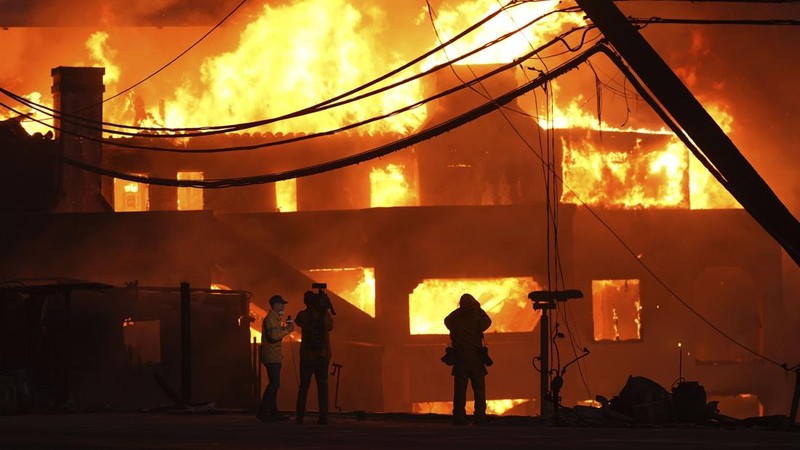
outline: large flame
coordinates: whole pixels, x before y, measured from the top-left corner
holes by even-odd
[[[608,147],[598,147],[591,137],[593,132],[588,132],[583,140],[575,142],[562,138],[563,161],[563,179],[566,187],[562,195],[562,201],[568,203],[596,205],[611,207],[639,208],[648,207],[688,207],[688,196],[686,179],[689,161],[685,147],[677,140],[670,141],[663,150],[649,148],[642,151],[641,139],[637,138],[633,148],[612,149]]]
[[[448,334],[443,320],[451,311],[457,307],[460,296],[465,293],[471,293],[479,302],[494,322],[487,332],[531,332],[539,321],[540,313],[533,310],[527,296],[529,292],[542,289],[537,282],[529,278],[491,278],[489,279],[427,279],[415,288],[409,297],[410,334]]]
[[[419,198],[417,185],[408,179],[406,166],[401,164],[389,164],[384,167],[379,167],[373,168],[370,174],[371,196],[370,203],[371,207],[382,207],[415,206],[419,206]]]
[[[186,83],[165,104],[163,111],[156,107],[149,109],[150,114],[169,127],[246,122],[288,113],[321,102],[382,75],[388,67],[400,66],[401,58],[383,50],[379,35],[388,18],[378,7],[359,10],[348,0],[302,0],[286,6],[274,7],[265,4],[260,15],[243,29],[236,50],[205,59],[200,70],[200,84]],[[327,130],[383,114],[413,103],[422,97],[420,82],[411,82],[384,93],[338,108],[289,121],[282,121],[266,128],[273,132],[313,132]],[[405,133],[418,127],[427,116],[424,107],[413,110],[367,126],[359,131]]]
[[[509,62],[540,46],[569,27],[584,25],[583,15],[578,13],[557,13],[546,17],[502,42],[461,60],[458,64],[492,64]],[[543,1],[522,3],[493,18],[445,50],[434,55],[424,66],[429,67],[449,61],[497,39],[512,30],[516,29],[553,10],[561,2],[555,1]],[[505,3],[494,0],[475,0],[460,3],[453,7],[445,7],[434,11],[434,23],[441,42],[445,42],[490,14],[497,11]],[[419,22],[429,22],[429,12],[425,8],[418,19]]]

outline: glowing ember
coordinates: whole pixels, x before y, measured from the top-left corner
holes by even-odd
[[[487,332],[531,332],[539,321],[540,313],[533,310],[527,296],[530,291],[542,289],[537,282],[529,278],[493,278],[491,279],[427,279],[415,288],[409,297],[409,325],[411,334],[448,334],[443,322],[445,316],[457,307],[460,296],[465,293],[470,293],[477,299],[494,322]]]
[[[352,305],[374,318],[375,316],[375,281],[374,268],[338,268],[314,269],[303,272],[315,281],[327,283],[328,290],[342,298]]]
[[[640,312],[642,308],[639,293],[639,280],[633,279],[629,280],[592,280],[592,303],[594,322],[594,341],[609,340],[616,341],[641,339],[641,317]]]
[[[419,202],[417,185],[411,186],[405,172],[406,168],[404,165],[396,164],[389,164],[382,168],[375,168],[370,172],[371,199],[370,203],[371,207],[418,206]]]

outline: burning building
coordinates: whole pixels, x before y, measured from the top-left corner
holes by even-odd
[[[103,35],[95,35],[106,68],[52,66],[53,109],[62,112],[53,140],[28,134],[19,119],[6,121],[0,129],[5,164],[3,199],[7,228],[0,267],[8,280],[60,276],[121,287],[135,280],[142,286],[221,286],[252,293],[246,315],[237,296],[197,300],[194,352],[202,345],[214,348],[220,361],[234,361],[236,376],[206,370],[212,361],[195,369],[196,396],[240,406],[252,402],[246,349],[259,324],[271,293],[284,294],[290,314],[300,309],[301,294],[314,282],[328,282],[337,312],[332,359],[342,365],[336,405],[349,410],[447,412],[452,393],[449,369],[438,362],[448,338],[441,322],[463,292],[472,293],[495,320],[486,337],[495,361],[487,386],[491,412],[533,414],[542,406],[534,357],[538,355],[540,312],[532,309],[529,291],[580,288],[585,298],[561,305],[551,320],[564,335],[550,367],[564,367],[584,346],[592,351],[565,376],[564,405],[615,394],[629,374],[645,375],[667,386],[680,376],[701,380],[710,395],[741,414],[784,412],[792,381],[702,322],[705,317],[756,354],[789,356],[786,335],[791,324],[784,312],[781,248],[704,170],[672,133],[653,127],[611,127],[575,96],[559,92],[581,87],[552,83],[537,97],[522,97],[461,126],[388,155],[335,170],[268,183],[256,182],[220,189],[198,189],[204,181],[256,179],[259,174],[280,174],[362,154],[443,124],[523,85],[536,71],[507,64],[525,52],[513,46],[540,47],[559,32],[586,24],[580,15],[561,13],[560,19],[532,25],[550,28],[499,50],[507,54],[467,58],[450,67],[446,62],[488,40],[478,37],[457,52],[424,61],[416,75],[440,64],[443,68],[406,84],[392,95],[368,97],[349,107],[233,131],[223,126],[279,116],[325,100],[394,66],[397,61],[369,46],[369,32],[388,13],[343,1],[304,1],[249,11],[235,47],[203,60],[202,79],[156,95],[146,87],[124,98],[125,108],[101,102],[116,67]],[[162,371],[168,384],[179,385],[174,346],[162,339],[175,324],[174,295],[132,306],[130,288],[108,291],[93,307],[115,348],[123,348],[131,329],[142,329],[142,358],[113,366],[122,373]],[[275,29],[280,21],[322,10],[342,13],[339,24],[312,23],[328,33],[261,49],[257,44],[298,33]],[[285,346],[282,404],[293,402],[298,336]],[[203,124],[229,131],[194,137],[158,137],[145,128],[156,125],[174,130]],[[71,385],[75,401],[130,404],[114,385],[103,400]],[[465,26],[443,6],[437,18],[444,42]],[[97,125],[103,121],[134,124],[130,134],[110,136]],[[513,30],[543,13],[534,10],[502,24]],[[156,402],[159,387],[136,380],[145,400]],[[59,164],[59,155],[106,171],[99,173]],[[327,43],[313,53],[313,64],[301,59],[303,44]],[[350,67],[342,61],[366,63],[373,56],[378,67]],[[228,390],[213,390],[215,380],[237,386]],[[2,360],[5,370],[22,363],[11,357]],[[330,132],[364,120],[364,128]],[[276,65],[275,70],[255,70],[255,64]],[[482,11],[466,18],[472,24],[487,13]],[[225,354],[218,342],[239,349]],[[69,370],[80,372],[80,357]],[[478,9],[482,2],[462,2]]]

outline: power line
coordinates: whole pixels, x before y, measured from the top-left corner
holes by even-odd
[[[800,0],[612,0],[615,2],[639,2],[662,3],[734,3],[757,4],[761,3],[766,4],[781,4],[800,3]]]
[[[96,174],[147,184],[208,189],[214,189],[268,183],[318,174],[357,164],[381,157],[439,135],[468,123],[501,107],[516,98],[573,69],[601,50],[602,45],[598,44],[546,74],[541,74],[538,78],[462,114],[412,135],[397,140],[391,143],[368,150],[364,152],[311,166],[304,167],[283,172],[246,177],[211,180],[179,180],[153,177],[149,178],[103,168],[65,157],[59,157],[64,163]]]
[[[800,20],[782,19],[692,19],[651,17],[647,19],[641,18],[627,17],[628,22],[639,25],[640,24],[648,25],[653,24],[684,24],[707,25],[746,25],[769,26],[796,26],[800,25]]]
[[[364,84],[314,105],[289,113],[280,116],[249,122],[234,124],[199,127],[169,128],[143,127],[101,122],[102,124],[119,128],[159,132],[168,131],[175,132],[207,130],[201,133],[193,134],[185,133],[171,137],[191,137],[225,133],[232,131],[239,131],[309,114],[320,110],[327,105],[333,104],[354,94],[377,84],[411,67],[457,41],[481,26],[507,9],[522,4],[517,0],[512,0],[502,8],[467,28],[442,45],[436,47],[392,70]],[[82,117],[60,114],[59,118],[67,117],[85,123],[95,124],[96,122]],[[34,104],[26,99],[18,100],[23,97],[12,93],[13,97],[22,103]],[[416,76],[389,86],[394,87],[420,77]],[[50,108],[36,104],[43,109],[58,115],[58,112]],[[442,64],[426,73],[430,73],[447,66]],[[386,88],[371,91],[374,93],[383,92]],[[153,137],[164,137],[163,133],[150,136]],[[0,87],[0,91],[9,96],[8,92]],[[348,103],[350,101],[342,101],[335,106]],[[488,43],[486,47],[493,45],[495,43]],[[507,33],[507,37],[514,33]],[[113,131],[103,130],[109,132]]]
[[[154,134],[156,135],[116,131],[90,126],[80,125],[86,129],[128,136],[160,138],[181,138],[206,136],[243,130],[251,127],[264,125],[278,121],[327,110],[370,97],[436,72],[448,66],[447,62],[435,66],[430,69],[389,85],[373,90],[355,97],[351,97],[337,102],[332,102],[337,98],[356,92],[373,84],[374,81],[361,86],[346,93],[318,104],[312,112],[306,109],[278,117],[255,122],[233,125],[229,128],[199,133],[187,133],[176,135]],[[531,25],[546,16],[540,16],[520,28],[513,30],[458,57],[453,61],[459,61],[478,53],[509,38],[519,31]],[[0,87],[0,92],[19,102],[29,106],[52,117],[57,117],[44,111],[50,111],[57,114],[55,110],[35,103]],[[402,66],[408,67],[420,61],[432,53],[427,53]],[[134,148],[170,151],[178,151],[180,150],[164,149],[160,147],[148,147],[138,146]],[[443,48],[455,42],[455,38],[436,48]],[[45,122],[34,119],[30,119],[52,128],[56,127]],[[378,78],[378,81],[389,77],[393,73],[391,72]],[[97,123],[83,118],[77,118],[82,121],[89,123]],[[120,145],[115,142],[111,145]]]
[[[271,141],[248,145],[220,148],[204,148],[196,149],[156,147],[118,142],[111,140],[86,136],[79,133],[67,130],[61,130],[63,133],[91,141],[99,142],[117,147],[173,153],[219,153],[237,151],[246,151],[298,142],[345,132],[413,109],[435,100],[464,89],[518,65],[523,61],[543,51],[559,42],[563,41],[564,37],[583,28],[575,28],[556,37],[547,43],[507,64],[500,66],[465,84],[459,85],[438,93],[414,103],[390,112],[331,130],[303,135],[299,135]],[[10,106],[0,102],[0,106],[8,109],[18,114],[23,114]],[[48,126],[52,126],[38,119],[30,119]]]
[[[105,103],[131,90],[145,82],[159,73],[175,62],[203,41],[207,37],[218,28],[242,6],[247,0],[243,0],[235,7],[213,27],[201,37],[178,55],[155,71],[138,82],[130,86],[103,100],[102,103]],[[86,108],[90,109],[98,105],[94,105]]]

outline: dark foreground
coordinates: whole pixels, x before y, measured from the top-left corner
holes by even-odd
[[[764,449],[771,448],[800,449],[800,431],[773,431],[755,428],[724,429],[693,426],[636,428],[578,427],[554,426],[542,423],[533,418],[500,418],[487,425],[452,426],[446,416],[399,414],[366,415],[359,418],[352,414],[333,415],[328,425],[317,425],[314,416],[307,417],[307,423],[299,426],[291,422],[264,423],[242,413],[161,413],[32,414],[0,417],[0,449],[326,449],[497,449],[526,448],[651,449],[738,448]]]

